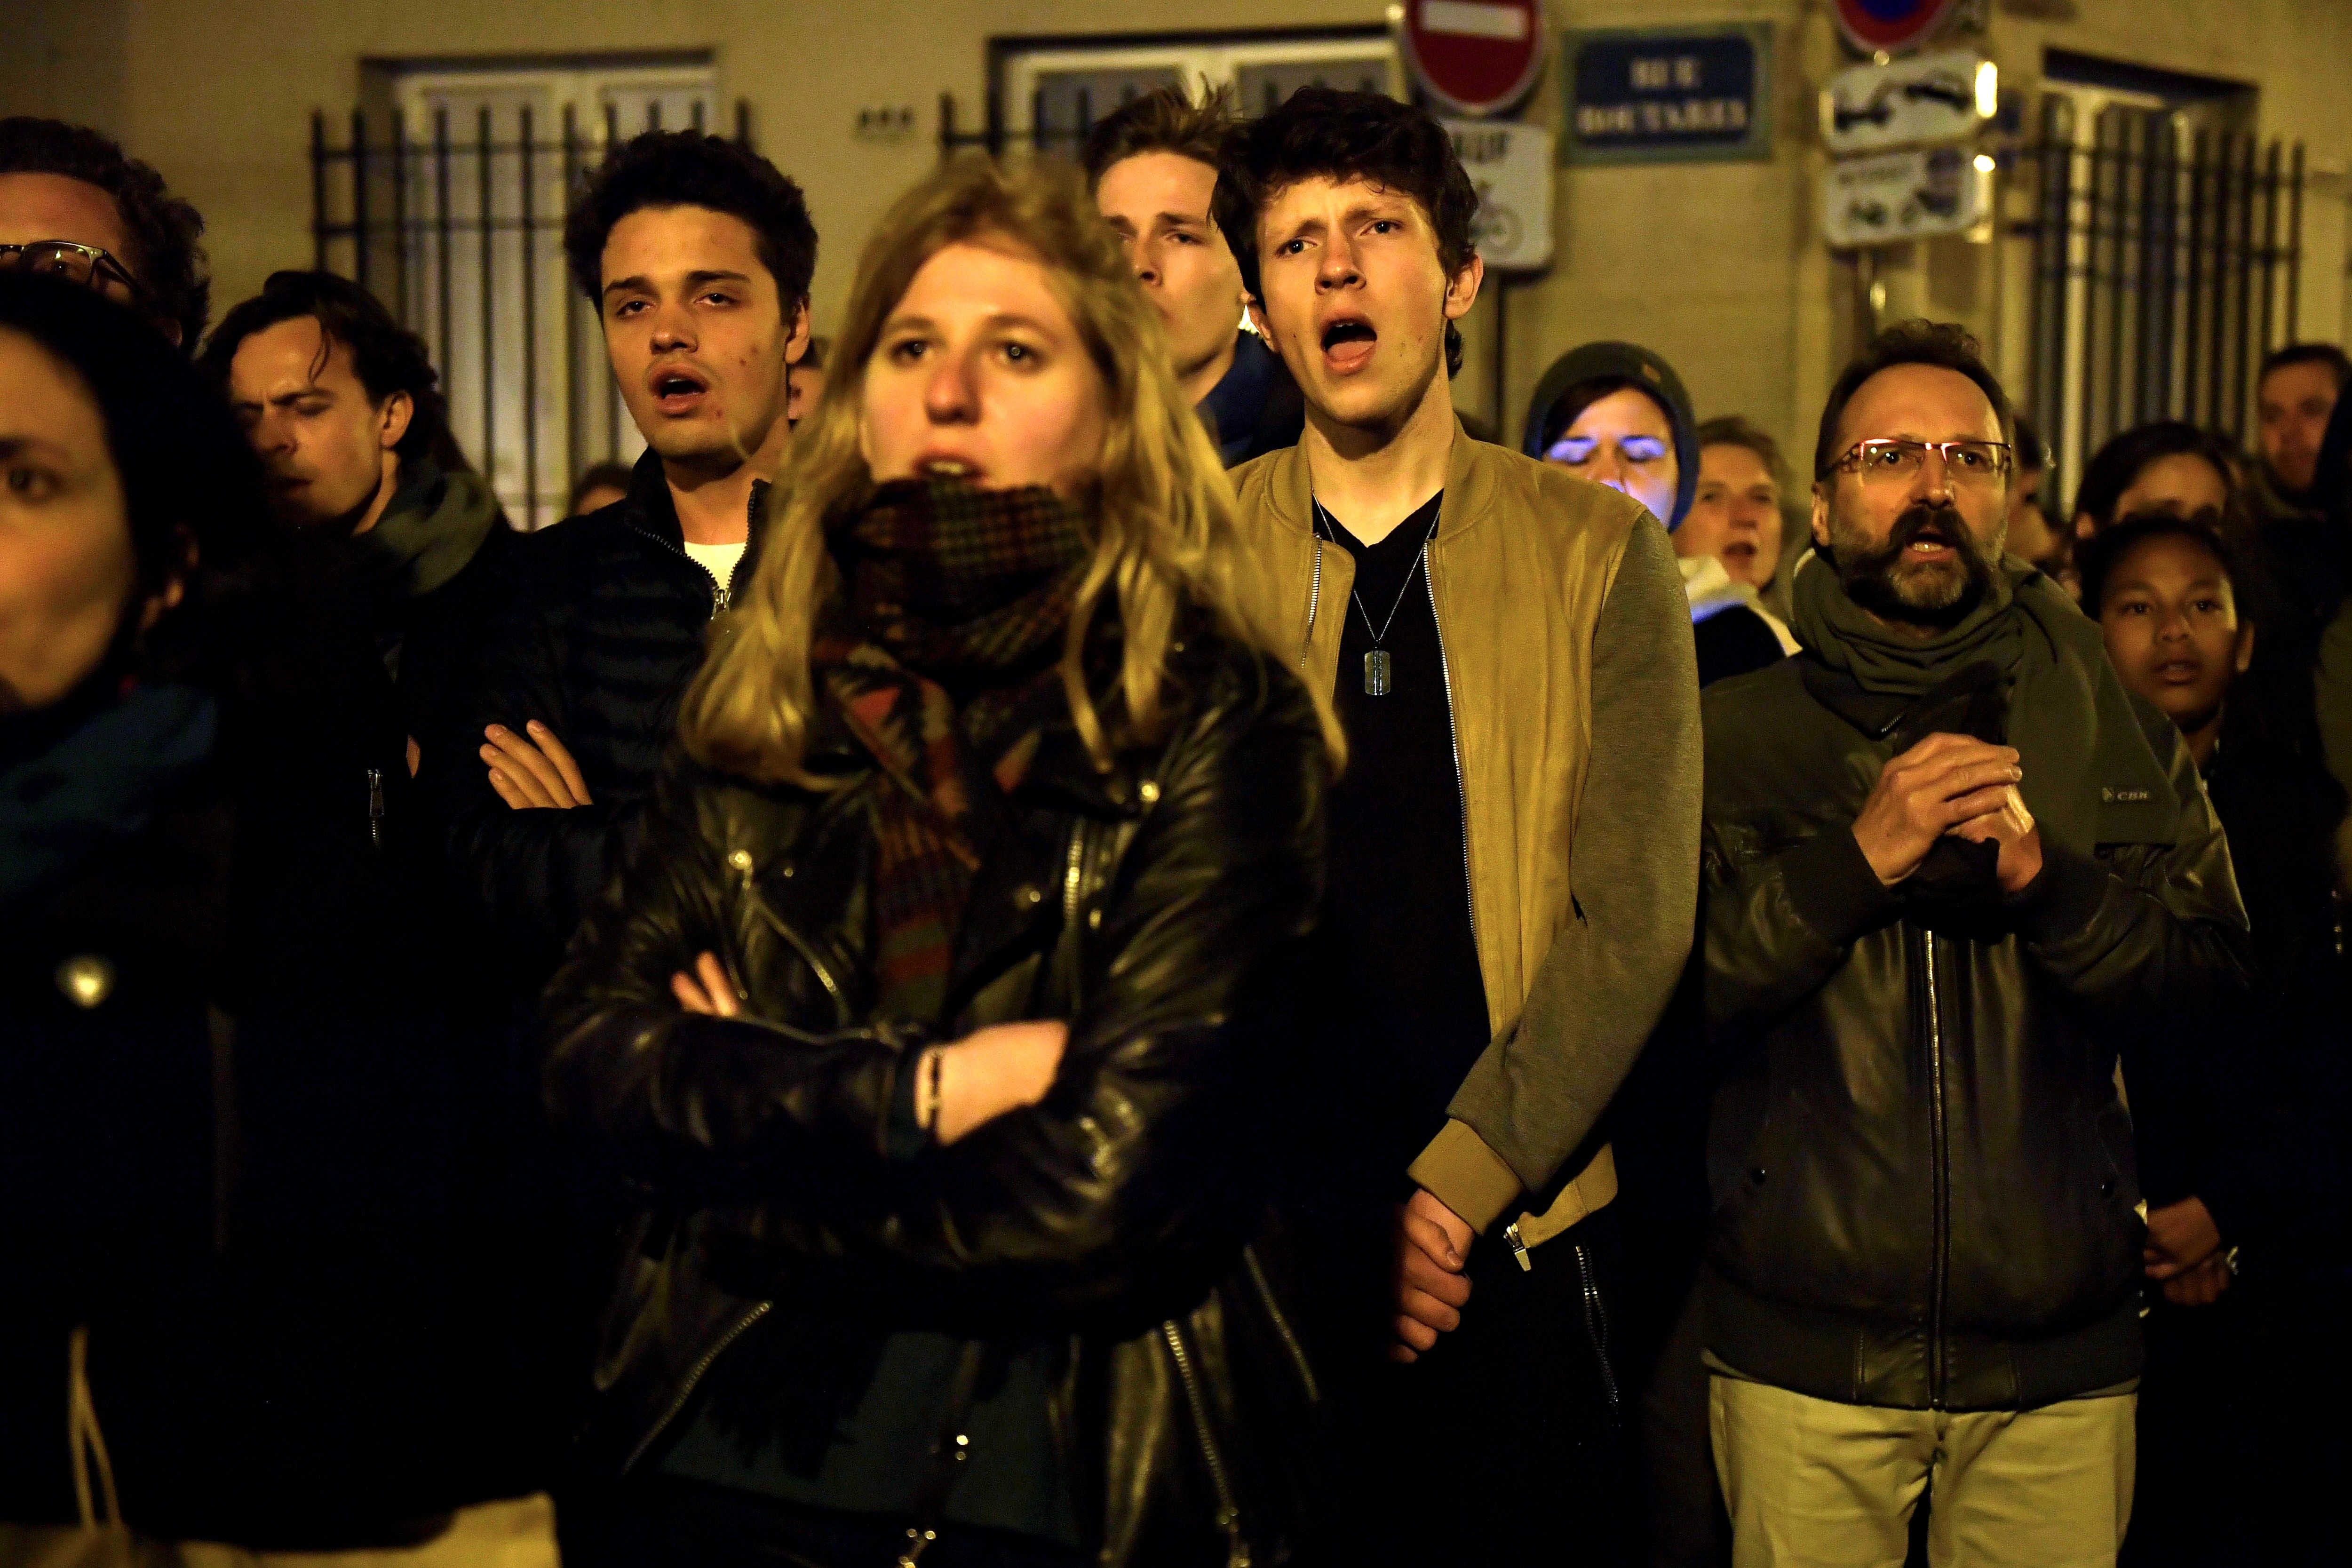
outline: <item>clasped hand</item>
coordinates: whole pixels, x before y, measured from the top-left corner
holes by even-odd
[[[1441,1333],[1456,1330],[1473,1288],[1464,1270],[1475,1234],[1470,1226],[1425,1189],[1417,1189],[1408,1203],[1399,1208],[1394,1241],[1396,1267],[1394,1289],[1398,1312],[1393,1325],[1396,1340],[1388,1352],[1391,1360],[1407,1364],[1434,1347]]]
[[[2042,868],[2039,832],[2017,789],[2022,776],[2018,751],[1960,735],[1938,731],[1886,763],[1853,827],[1853,837],[1882,883],[1891,887],[1912,875],[1940,837],[1949,835],[1969,842],[1993,841],[1999,846],[1998,878],[2002,892],[2015,895],[2032,883]]]
[[[1067,1037],[1067,1025],[1055,1019],[989,1026],[952,1044],[930,1047],[913,1066],[922,1072],[924,1059],[936,1054],[938,1097],[930,1130],[940,1144],[951,1144],[1001,1115],[1038,1103],[1053,1086]],[[672,994],[685,1011],[725,1019],[741,1015],[743,998],[716,954],[705,952],[691,969],[672,974]]]

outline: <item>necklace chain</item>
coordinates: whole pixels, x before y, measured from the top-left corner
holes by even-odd
[[[1440,521],[1440,517],[1433,517],[1422,546],[1416,552],[1412,564],[1384,622],[1375,629],[1359,592],[1351,584],[1350,595],[1363,620],[1376,649],[1381,647],[1416,574],[1423,571],[1427,550]],[[1339,525],[1317,500],[1314,506],[1318,521],[1334,529]],[[1331,542],[1338,542],[1334,534]]]

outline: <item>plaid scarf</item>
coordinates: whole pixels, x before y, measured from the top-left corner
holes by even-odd
[[[1045,488],[990,491],[947,480],[903,480],[882,486],[864,503],[829,520],[826,540],[841,573],[841,593],[822,618],[812,646],[812,667],[824,697],[887,777],[874,805],[878,859],[875,911],[880,1008],[889,1016],[942,1026],[949,970],[964,904],[985,849],[1010,831],[1003,800],[1025,774],[1045,725],[1066,710],[1055,666],[1078,580],[1091,550],[1079,515]]]

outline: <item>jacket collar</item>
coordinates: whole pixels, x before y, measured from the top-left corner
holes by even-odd
[[[629,525],[683,552],[683,531],[676,512],[674,500],[658,455],[649,448],[642,455],[633,469],[629,487],[624,500],[617,503]],[[745,557],[746,565],[755,560],[766,509],[764,503],[771,482],[758,479],[751,487],[749,506],[749,539]]]
[[[1496,450],[1469,436],[1456,416],[1436,542],[1445,543],[1477,524],[1489,510],[1495,491]],[[1266,458],[1273,465],[1265,494],[1268,511],[1279,526],[1303,535],[1312,535],[1313,489],[1306,441]]]

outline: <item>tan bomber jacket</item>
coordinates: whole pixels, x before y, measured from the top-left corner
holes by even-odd
[[[1662,1014],[1688,951],[1696,891],[1700,752],[1696,679],[1685,600],[1664,531],[1638,502],[1457,429],[1427,572],[1445,667],[1464,814],[1467,894],[1494,1039],[1450,1107],[1448,1125],[1412,1164],[1412,1177],[1480,1231],[1555,1181]],[[1292,649],[1307,679],[1332,689],[1355,563],[1347,551],[1315,536],[1307,451],[1303,445],[1259,458],[1234,472],[1244,539],[1297,640]],[[1641,771],[1639,820],[1610,823],[1622,852],[1591,872],[1621,883],[1636,861],[1644,888],[1601,887],[1579,876],[1578,854],[1601,825],[1582,822],[1594,761],[1594,672],[1604,607],[1623,629],[1640,689],[1617,694],[1641,719],[1619,762]],[[1525,1216],[1530,1244],[1606,1204],[1615,1194],[1614,1163],[1606,1148],[1542,1215]],[[1618,604],[1612,597],[1630,560],[1639,579]]]

